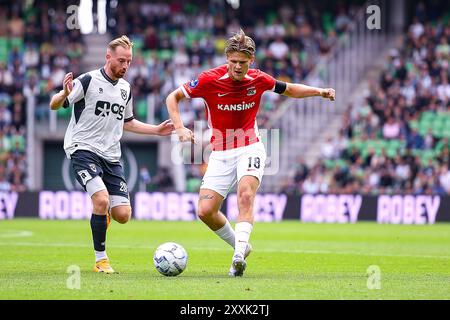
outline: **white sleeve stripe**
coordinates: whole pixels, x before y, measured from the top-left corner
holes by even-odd
[[[182,91],[185,96],[185,97],[190,98],[189,94],[188,94],[183,85],[180,86],[180,87]]]

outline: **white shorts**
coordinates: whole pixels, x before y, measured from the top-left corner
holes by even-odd
[[[262,180],[266,158],[266,151],[263,142],[258,142],[247,146],[223,151],[212,151],[210,155],[207,169],[202,181],[200,189],[210,189],[220,194],[225,198],[235,184],[244,176],[253,176],[257,178],[261,184]]]

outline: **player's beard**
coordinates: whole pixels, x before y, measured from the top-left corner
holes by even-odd
[[[126,72],[127,71],[119,67],[117,68],[112,67],[111,70],[115,78],[123,78],[125,76]]]

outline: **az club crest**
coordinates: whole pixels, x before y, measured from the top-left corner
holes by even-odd
[[[247,96],[255,95],[256,93],[256,88],[254,87],[249,87],[251,88],[247,88]]]
[[[120,89],[121,91],[121,95],[124,101],[125,100],[127,99],[127,94],[126,90],[122,89]]]

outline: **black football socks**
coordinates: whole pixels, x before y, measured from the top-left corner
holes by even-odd
[[[94,247],[95,251],[105,251],[106,232],[107,228],[107,224],[106,215],[98,215],[93,213],[91,217],[90,223],[92,232]]]

